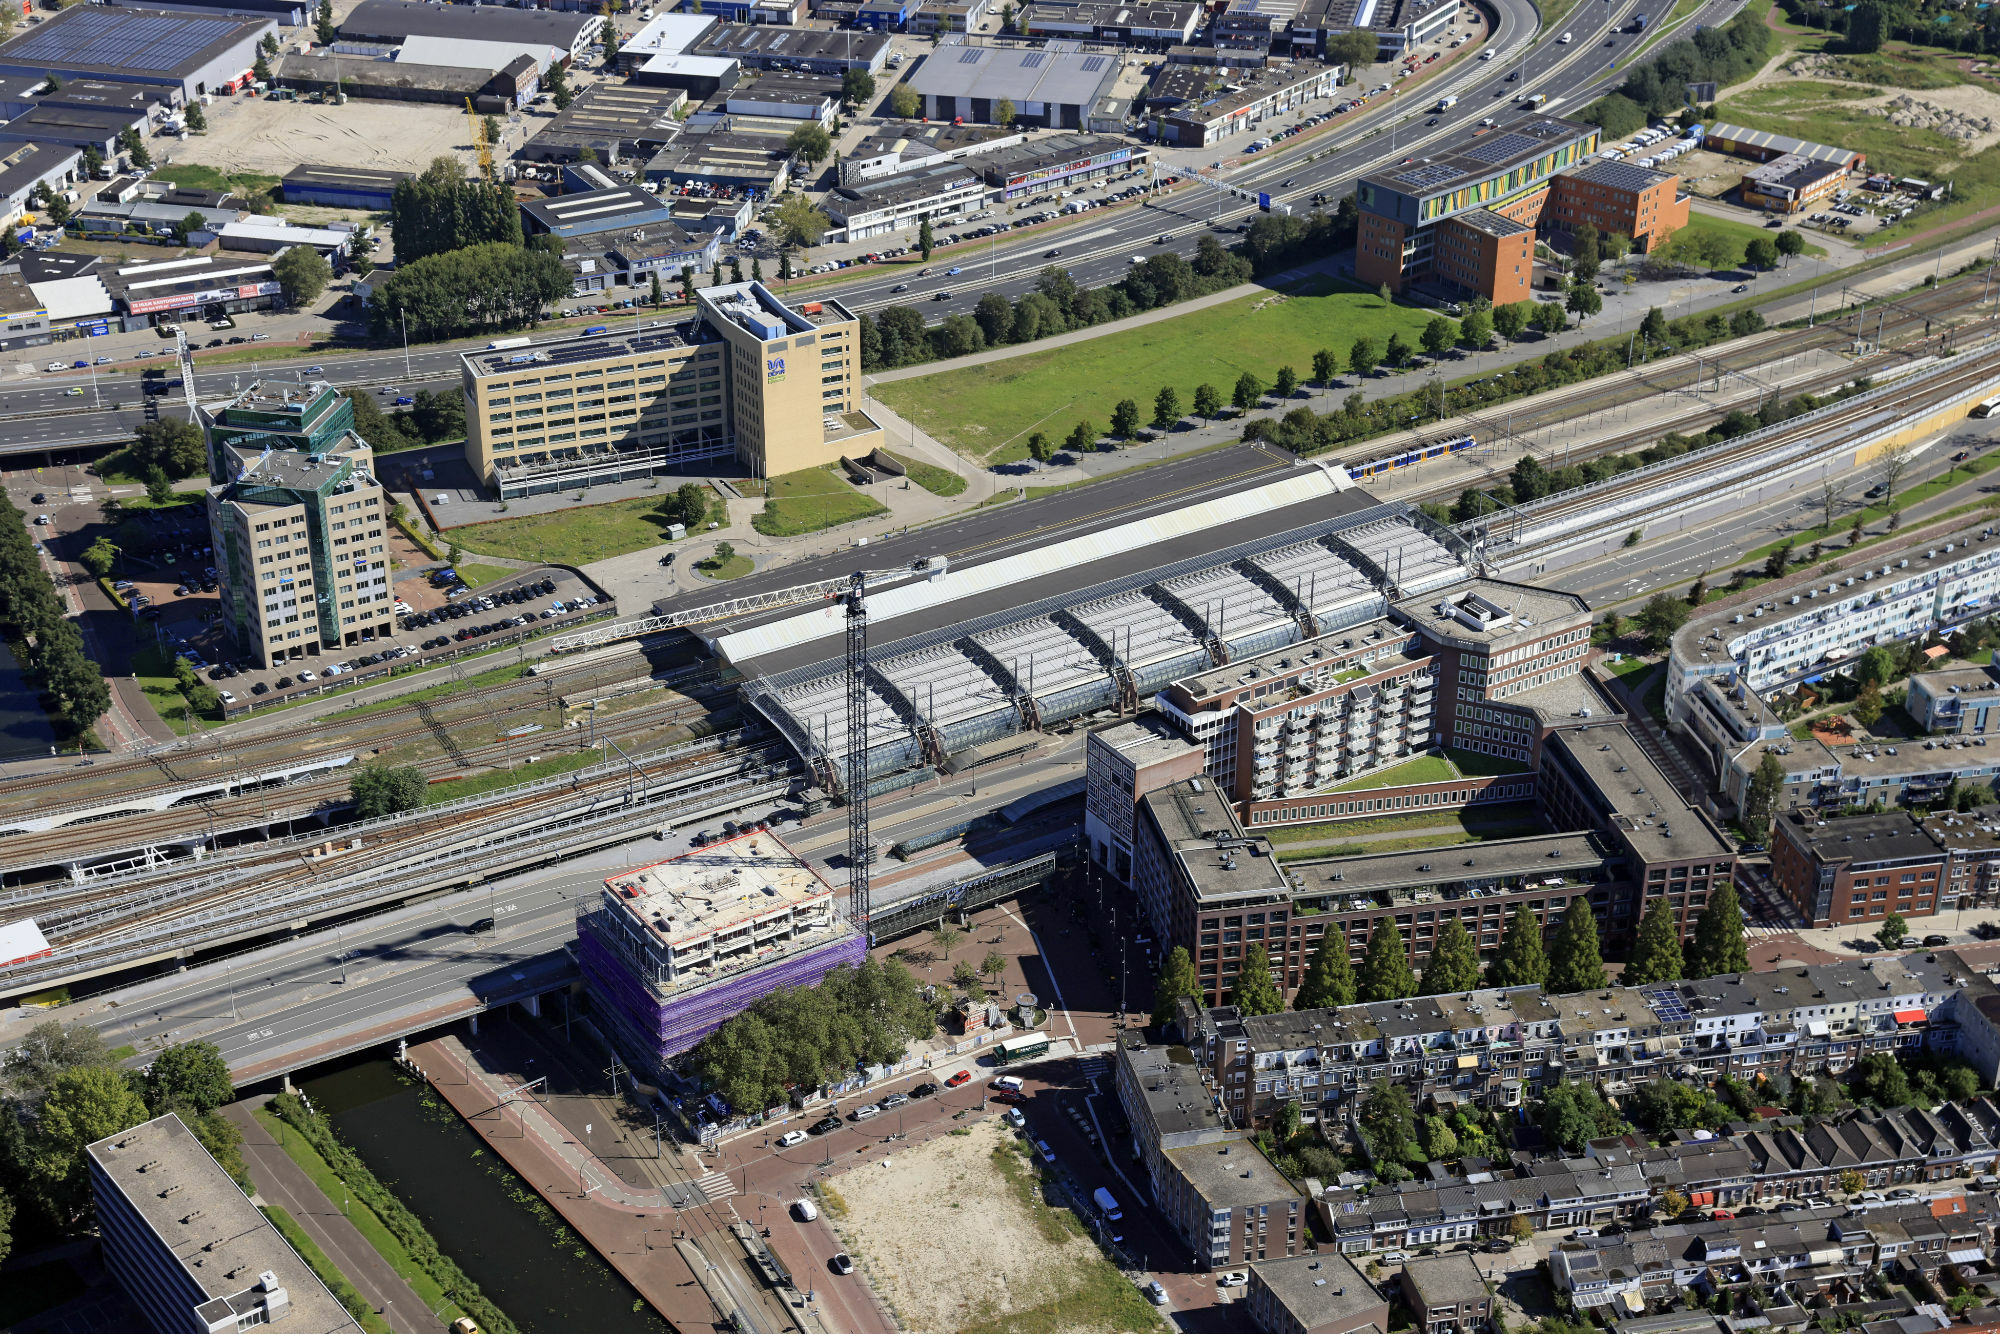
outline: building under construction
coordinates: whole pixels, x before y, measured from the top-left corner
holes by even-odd
[[[773,834],[758,830],[607,879],[599,899],[579,911],[577,948],[581,971],[596,1013],[609,1023],[621,1055],[636,1065],[658,1068],[763,996],[782,987],[816,985],[836,965],[859,963],[867,954],[863,938],[838,908],[835,891]]]

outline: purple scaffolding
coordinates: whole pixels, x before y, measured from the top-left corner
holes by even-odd
[[[731,1017],[778,988],[817,985],[834,966],[860,963],[868,954],[864,938],[854,932],[717,981],[662,996],[638,976],[617,948],[600,937],[596,919],[602,909],[582,915],[578,923],[578,958],[583,979],[595,1009],[640,1048],[623,1056],[660,1065],[689,1049]]]

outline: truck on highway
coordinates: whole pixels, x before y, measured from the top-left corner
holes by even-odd
[[[1631,30],[1636,33],[1645,31],[1648,21],[1648,16],[1643,12],[1635,15],[1631,25]]]
[[[1456,105],[1459,99],[1456,95],[1448,95],[1440,99],[1437,104],[1435,109],[1440,112],[1447,110]]]
[[[1527,109],[1537,109],[1543,106],[1549,101],[1546,94],[1537,93],[1526,98],[1523,105]]]

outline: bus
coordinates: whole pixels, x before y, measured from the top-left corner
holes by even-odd
[[[2000,394],[1977,403],[1969,415],[1976,418],[1986,418],[1994,415],[1996,411],[2000,411]]]
[[[995,1063],[1003,1065],[1016,1061],[1046,1055],[1051,1044],[1046,1033],[1031,1033],[1002,1041],[995,1049],[994,1055]]]

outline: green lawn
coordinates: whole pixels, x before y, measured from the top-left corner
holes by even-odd
[[[474,589],[521,572],[512,568],[476,563],[459,563],[453,567],[466,585]]]
[[[1461,775],[1469,777],[1489,777],[1524,773],[1528,771],[1528,766],[1518,761],[1457,748],[1448,748],[1447,753]]]
[[[1452,781],[1463,776],[1451,760],[1443,756],[1426,754],[1418,756],[1392,767],[1331,789],[1335,793],[1367,790],[1393,786]]]
[[[1211,384],[1225,403],[1240,375],[1248,371],[1268,387],[1280,365],[1290,365],[1301,378],[1309,375],[1314,351],[1329,348],[1344,364],[1349,347],[1361,335],[1374,339],[1379,349],[1393,331],[1414,347],[1432,312],[1400,305],[1384,307],[1379,298],[1322,278],[1287,295],[1272,293],[1248,297],[1123,332],[963,369],[878,384],[873,394],[938,439],[968,456],[990,464],[1026,459],[1026,436],[1037,429],[1060,441],[1080,418],[1105,429],[1118,400],[1133,398],[1146,418],[1159,388],[1171,384],[1187,410],[1199,384]]]
[[[1533,803],[1506,803],[1498,805],[1416,814],[1385,816],[1278,827],[1258,831],[1276,845],[1349,838],[1364,834],[1405,833],[1422,834],[1456,825],[1468,835],[1485,838],[1513,836],[1499,831],[1525,828],[1525,833],[1540,830]]]
[[[840,476],[836,466],[801,470],[768,478],[765,484],[766,505],[752,520],[752,527],[766,536],[790,536],[812,532],[887,512],[886,507],[867,496]]]
[[[899,454],[884,450],[880,451],[894,459],[905,467],[911,482],[934,494],[947,497],[958,495],[966,489],[966,479],[958,473]]]
[[[438,1312],[448,1297],[423,1267],[410,1257],[405,1247],[368,1207],[352,1197],[335,1172],[304,1138],[260,1106],[252,1114],[331,1201],[347,1200],[347,1216],[357,1230],[386,1259],[431,1311]],[[464,1314],[462,1309],[451,1303],[438,1317],[444,1325]]]
[[[700,573],[712,579],[727,580],[743,577],[754,570],[754,562],[748,557],[738,553],[730,556],[727,560],[718,562],[713,558],[699,562],[696,567]]]
[[[256,173],[230,172],[195,163],[177,163],[159,167],[153,173],[154,177],[185,187],[232,192],[248,197],[267,192],[275,194],[282,181],[281,177]]]
[[[1742,265],[1744,258],[1744,248],[1750,240],[1760,236],[1772,239],[1776,232],[1765,228],[1735,221],[1717,218],[1691,210],[1689,224],[1685,231],[1694,234],[1709,234],[1721,237],[1728,243],[1729,249],[1726,260],[1719,268],[1733,268]],[[1825,255],[1825,248],[1808,243],[1805,255]]]
[[[427,788],[425,805],[437,804],[583,768],[603,758],[597,750],[575,751],[539,758],[533,763],[524,762],[527,756],[536,753],[538,745],[544,749],[551,743],[545,734],[532,734],[514,740],[516,762],[511,770],[503,767],[449,782],[434,783]]]
[[[595,504],[577,504],[543,514],[495,520],[449,530],[440,537],[467,552],[530,561],[580,565],[652,546],[664,540],[670,519],[660,511],[665,494]]]
[[[205,498],[204,493],[199,491],[174,491],[171,500],[164,504],[156,504],[149,498],[143,495],[120,498],[120,505],[127,510],[163,510],[204,503]]]

